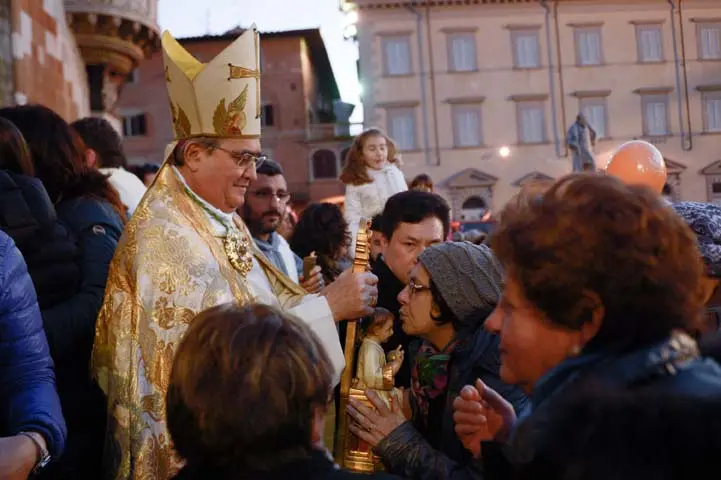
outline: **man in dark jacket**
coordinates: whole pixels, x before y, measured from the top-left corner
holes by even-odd
[[[377,304],[393,313],[395,317],[393,335],[384,346],[386,352],[396,349],[400,345],[407,352],[411,337],[404,333],[399,316],[400,305],[397,299],[398,295],[408,282],[408,276],[418,257],[429,246],[441,243],[448,235],[450,224],[449,216],[450,210],[444,199],[436,194],[420,191],[405,191],[397,194],[388,199],[383,212],[380,224],[382,248],[382,254],[373,264],[373,273],[379,278],[378,289],[379,294]],[[410,387],[410,358],[407,354],[402,366],[395,378],[397,387]]]
[[[26,479],[30,473],[41,470],[49,461],[62,453],[66,436],[66,428],[55,386],[54,372],[33,285],[23,258],[10,237],[0,230],[0,411],[5,412],[0,428],[0,479]]]

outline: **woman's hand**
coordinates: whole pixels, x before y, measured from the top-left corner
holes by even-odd
[[[516,419],[512,405],[495,391],[487,386],[479,379],[476,383],[475,387],[467,385],[461,390],[460,394],[453,402],[455,430],[463,444],[475,457],[479,457],[481,442],[490,440],[505,441]]]
[[[388,408],[383,400],[373,390],[366,390],[366,395],[368,399],[375,408],[375,410],[367,407],[361,402],[353,398],[349,400],[350,404],[347,408],[347,411],[356,422],[349,425],[350,431],[357,436],[371,445],[371,447],[375,447],[394,430],[406,421],[401,410],[401,405],[402,399],[395,396],[391,404],[392,408]]]
[[[319,293],[324,287],[324,281],[322,275],[320,266],[315,266],[310,272],[306,280],[303,275],[300,275],[299,281],[302,288],[304,288],[308,292],[312,294]]]

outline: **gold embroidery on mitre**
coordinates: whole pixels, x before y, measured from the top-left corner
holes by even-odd
[[[181,138],[189,136],[191,133],[191,123],[187,115],[182,108],[178,104],[177,106],[170,100],[171,116],[175,133],[177,138]]]
[[[238,97],[232,100],[226,109],[226,99],[222,98],[216,108],[213,117],[213,125],[216,134],[222,136],[242,135],[247,122],[245,110],[248,94],[248,86],[247,84]]]
[[[261,79],[259,49],[259,35],[253,26],[241,35],[218,55],[206,64],[198,60],[167,32],[163,34],[162,43],[165,66],[169,67],[165,73],[173,116],[174,133],[176,140],[193,136],[204,136],[254,138],[260,136],[262,109],[260,91]]]
[[[259,118],[261,114],[260,87],[261,74],[259,64],[255,70],[243,67],[233,65],[229,63],[228,65],[229,69],[229,75],[228,80],[250,78],[255,79],[256,87],[256,106],[257,104],[256,113],[256,118]],[[256,36],[256,49],[257,47],[257,34]]]

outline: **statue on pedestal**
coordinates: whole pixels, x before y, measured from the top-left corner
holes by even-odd
[[[377,308],[367,329],[358,354],[357,372],[352,388],[360,390],[372,389],[376,391],[381,399],[390,407],[390,402],[397,398],[401,398],[400,392],[394,386],[394,378],[401,366],[404,358],[404,353],[400,346],[386,355],[381,345],[390,339],[393,332],[394,315],[384,308]]]
[[[596,142],[597,134],[594,128],[588,122],[583,113],[579,113],[574,123],[569,129],[567,133],[567,145],[571,151],[573,172],[596,171],[595,156],[593,150]]]

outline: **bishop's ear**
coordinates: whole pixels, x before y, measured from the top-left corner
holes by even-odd
[[[200,168],[200,164],[207,155],[206,148],[199,143],[191,141],[185,145],[183,155],[184,165],[193,172],[195,172]]]

